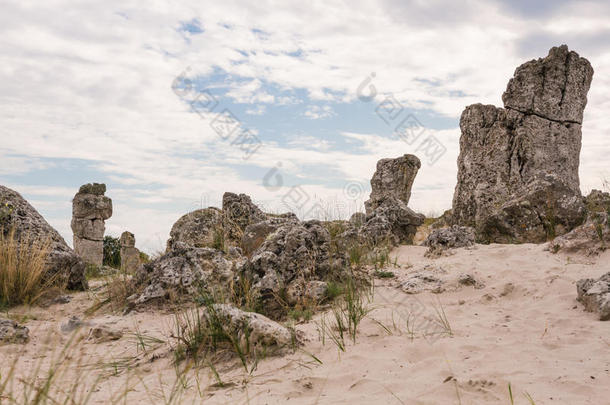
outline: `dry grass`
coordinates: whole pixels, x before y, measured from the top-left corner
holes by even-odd
[[[0,306],[12,306],[22,304],[33,304],[41,297],[54,282],[53,279],[45,278],[45,264],[49,249],[49,241],[41,242],[36,242],[25,236],[18,238],[13,228],[6,235],[0,232]]]

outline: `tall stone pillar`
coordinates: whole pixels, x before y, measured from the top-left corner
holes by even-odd
[[[103,242],[105,227],[104,221],[112,216],[112,200],[104,195],[106,188],[105,184],[92,183],[81,186],[78,192],[73,199],[73,215],[71,223],[71,227],[73,231],[74,250],[87,263],[101,266],[103,261]]]
[[[139,250],[135,246],[135,235],[125,230],[122,234],[120,238],[120,242],[121,248],[120,252],[121,258],[121,270],[128,272],[134,272],[138,267],[140,263]]]

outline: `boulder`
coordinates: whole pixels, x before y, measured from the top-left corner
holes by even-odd
[[[594,255],[606,250],[610,243],[610,193],[594,190],[584,199],[588,214],[586,222],[582,225],[578,226],[568,233],[560,236],[549,242],[549,249],[556,254],[559,251],[570,253],[579,252],[588,255]]]
[[[610,272],[603,275],[598,279],[582,279],[577,282],[577,300],[583,304],[586,311],[598,313],[600,320],[605,321],[610,320]]]
[[[371,180],[371,187],[372,189],[369,200],[365,201],[366,214],[370,214],[387,199],[396,199],[402,201],[405,205],[408,204],[410,198],[412,185],[419,169],[421,165],[420,159],[413,155],[406,154],[396,159],[382,159],[377,162],[376,170]]]
[[[245,229],[249,225],[264,221],[267,217],[251,200],[249,196],[245,194],[237,194],[229,192],[225,192],[222,201],[222,208],[225,224],[225,231],[229,239],[239,241],[241,238]]]
[[[37,245],[49,243],[45,274],[50,278],[54,278],[58,284],[74,290],[83,290],[89,287],[85,275],[85,264],[66,243],[56,230],[50,226],[47,222],[19,193],[4,186],[0,186],[0,230],[6,237],[13,228],[18,240],[27,240],[31,242],[32,249]]]
[[[83,258],[85,262],[98,266],[103,265],[103,242],[105,227],[104,221],[112,216],[112,200],[104,195],[107,187],[103,184],[94,183],[81,186],[78,192],[73,199],[73,206],[71,226],[74,236],[74,248],[77,254]]]
[[[226,333],[236,336],[242,347],[250,349],[251,353],[258,352],[264,352],[268,349],[276,350],[286,348],[292,348],[297,343],[296,336],[292,334],[290,330],[282,325],[258,313],[250,312],[246,312],[227,304],[214,304],[203,311],[203,317],[208,319],[213,316],[223,325]]]
[[[120,245],[121,267],[123,271],[130,272],[134,272],[138,267],[140,263],[140,254],[139,250],[135,246],[135,235],[125,230],[122,234],[120,238]]]
[[[477,239],[486,242],[541,242],[569,231],[583,222],[585,215],[585,207],[580,193],[578,173],[582,118],[593,73],[590,63],[565,46],[550,49],[548,57],[525,63],[517,69],[503,96],[504,108],[478,104],[467,107],[460,120],[461,136],[458,163],[458,178],[453,201],[452,224],[475,227]]]
[[[401,200],[391,197],[387,198],[370,213],[366,217],[366,221],[360,230],[360,235],[361,241],[370,245],[377,245],[387,243],[392,245],[403,244],[412,244],[418,226],[422,225],[425,219],[424,215],[416,213],[412,210]]]
[[[430,250],[455,248],[471,246],[475,244],[475,233],[474,228],[455,225],[447,228],[442,228],[433,230],[423,243],[424,246],[428,246]]]
[[[175,293],[179,296],[190,298],[195,298],[201,291],[214,291],[218,289],[226,289],[232,280],[234,275],[233,263],[227,259],[222,251],[210,248],[201,248],[193,247],[178,241],[169,252],[159,258],[139,267],[134,280],[135,286],[142,292],[128,298],[133,305],[139,305],[154,299],[170,298],[171,294]]]
[[[29,329],[26,327],[18,325],[15,321],[8,319],[4,319],[0,318],[0,343],[26,343],[29,339]]]
[[[320,221],[311,220],[306,222],[296,223],[290,222],[280,226],[272,233],[267,236],[265,240],[252,254],[239,270],[240,275],[250,280],[252,286],[262,301],[266,313],[273,317],[280,317],[284,293],[295,283],[304,283],[311,280],[323,280],[332,267],[330,251],[330,234]],[[293,287],[293,291],[304,291],[292,295],[291,301],[300,302],[306,298],[307,292]]]
[[[211,247],[218,232],[223,232],[223,215],[220,209],[213,207],[201,209],[191,212],[181,217],[172,227],[170,234],[170,238],[167,243],[167,251],[171,250],[176,243],[183,243],[195,247]]]

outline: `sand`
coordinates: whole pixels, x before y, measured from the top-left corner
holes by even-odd
[[[599,322],[595,314],[585,312],[576,299],[576,281],[585,277],[598,277],[610,270],[610,250],[597,257],[566,256],[545,251],[543,245],[524,244],[520,245],[479,245],[455,250],[452,255],[434,259],[424,258],[425,247],[403,245],[391,253],[397,264],[387,269],[395,273],[395,278],[377,279],[370,314],[362,321],[356,343],[348,341],[344,353],[326,337],[324,345],[320,339],[319,326],[324,313],[316,315],[311,321],[297,325],[307,339],[298,352],[286,356],[262,359],[251,373],[235,362],[218,365],[218,371],[225,386],[220,388],[209,369],[188,372],[175,403],[246,404],[371,404],[510,404],[508,385],[512,387],[515,404],[530,404],[525,392],[538,404],[610,404],[610,322]],[[117,314],[96,315],[87,321],[124,331],[124,336],[117,341],[98,343],[84,340],[71,345],[88,361],[69,365],[70,371],[81,375],[83,387],[90,386],[100,372],[105,374],[89,403],[112,403],[111,398],[121,398],[128,385],[127,403],[166,403],[176,381],[176,374],[167,345],[142,351],[131,334],[137,328],[144,334],[167,340],[173,326],[173,315],[166,311],[151,310],[124,316]],[[70,315],[81,315],[91,304],[91,292],[76,294],[70,303],[45,309],[18,308],[10,313],[35,317],[24,322],[30,329],[31,340],[27,345],[0,345],[0,361],[4,375],[15,354],[20,357],[16,374],[27,377],[38,363],[46,364],[52,357],[52,346],[68,342],[69,336],[58,330]],[[410,274],[427,265],[452,281],[462,273],[471,274],[481,285],[467,286],[450,281],[442,293],[425,292],[414,295],[403,293],[397,285]],[[450,327],[439,328],[434,321],[442,308]],[[101,358],[107,359],[104,367],[81,367],[100,363]],[[129,358],[131,369],[126,371],[121,362]]]

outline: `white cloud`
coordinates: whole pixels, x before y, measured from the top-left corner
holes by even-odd
[[[2,129],[0,177],[48,169],[48,159],[79,159],[126,188],[110,192],[116,202],[115,216],[109,221],[109,230],[132,229],[140,242],[155,234],[163,242],[173,221],[204,194],[217,202],[224,190],[250,193],[256,200],[271,202],[279,196],[263,186],[261,180],[246,176],[240,168],[267,168],[281,161],[284,175],[303,179],[312,195],[341,196],[343,187],[311,184],[325,176],[368,182],[378,159],[414,152],[414,147],[376,134],[342,134],[361,148],[358,152],[337,150],[326,140],[287,143],[284,147],[270,141],[246,162],[234,146],[219,138],[206,120],[190,112],[187,105],[169,88],[175,77],[189,65],[193,76],[211,74],[216,68],[248,80],[228,80],[229,96],[239,102],[254,104],[245,113],[260,114],[266,104],[295,104],[304,101],[294,96],[268,94],[263,82],[281,89],[304,89],[313,100],[354,101],[359,83],[375,71],[373,83],[380,96],[392,93],[406,106],[424,109],[456,119],[466,105],[477,102],[501,105],[501,95],[516,66],[531,57],[545,56],[520,45],[541,32],[561,42],[576,41],[583,36],[609,29],[603,4],[563,6],[568,12],[556,17],[542,16],[533,21],[510,13],[494,2],[455,3],[440,1],[357,1],[349,4],[339,1],[290,2],[272,1],[249,2],[227,0],[222,2],[183,1],[179,4],[162,1],[142,4],[114,0],[96,4],[65,0],[4,2],[0,20],[0,51],[4,57],[0,72],[0,117]],[[607,158],[610,148],[605,140],[610,128],[606,115],[610,107],[610,45],[600,40],[594,51],[581,51],[592,63],[596,71],[585,116],[581,162],[582,190],[601,186],[600,177],[608,175]],[[424,162],[415,184],[412,200],[415,208],[425,211],[449,208],[455,180],[459,132],[457,128],[432,132],[447,146],[447,153],[432,167]],[[78,188],[31,183],[13,185],[16,189],[35,198],[41,192],[57,192],[59,208]],[[186,36],[178,30],[182,21],[200,20],[204,34]],[[335,114],[329,106],[312,105],[304,115],[316,120]],[[67,234],[66,220],[53,217],[48,220]],[[173,204],[173,208],[150,208],[157,204]],[[558,43],[542,43],[547,48]]]
[[[310,119],[315,119],[313,120],[327,118],[336,115],[331,107],[327,105],[323,106],[312,105],[307,107],[305,113],[304,111],[304,116]]]

